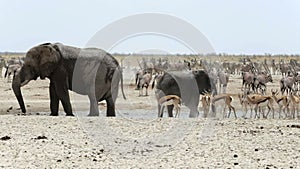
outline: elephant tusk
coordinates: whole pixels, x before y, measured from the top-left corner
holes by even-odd
[[[27,84],[28,84],[30,80],[26,80],[22,83],[21,84],[20,86],[22,87]]]

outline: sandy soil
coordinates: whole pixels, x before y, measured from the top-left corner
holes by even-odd
[[[117,101],[117,118],[105,118],[105,103],[98,104],[101,111],[100,117],[86,117],[89,107],[89,103],[86,96],[81,96],[71,92],[72,104],[76,117],[66,117],[60,105],[60,117],[49,117],[49,98],[48,91],[49,81],[43,80],[32,81],[22,89],[28,113],[23,116],[18,109],[18,105],[7,79],[0,79],[0,122],[0,167],[5,168],[202,168],[300,168],[300,124],[299,120],[265,119],[207,119],[198,118],[193,120],[188,118],[188,111],[184,106],[179,119],[167,118],[157,119],[157,108],[153,90],[149,90],[150,97],[138,97],[138,92],[130,85],[133,81],[133,76],[127,72],[129,76],[125,76],[125,92],[128,99],[124,100],[120,96]],[[236,94],[240,93],[241,81],[240,76],[231,76],[227,91],[234,96],[234,105],[240,113],[241,109]],[[275,76],[273,84],[268,84],[268,90],[279,87],[278,82],[280,76]]]
[[[299,168],[300,144],[300,128],[293,128],[296,124],[300,125],[298,121],[278,120],[221,120],[187,119],[171,119],[167,118],[152,121],[142,120],[134,121],[124,118],[94,118],[31,116],[22,116],[4,115],[0,118],[1,123],[0,158],[0,166],[4,168],[198,168],[203,167],[208,168]]]

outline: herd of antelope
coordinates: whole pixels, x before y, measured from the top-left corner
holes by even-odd
[[[249,110],[250,110],[250,118],[266,118],[268,117],[289,119],[300,118],[299,111],[300,97],[298,92],[300,85],[300,66],[295,59],[291,59],[290,61],[285,63],[284,60],[280,60],[277,64],[274,59],[268,60],[266,59],[262,62],[254,62],[248,58],[242,59],[240,64],[235,63],[225,62],[221,64],[217,62],[203,60],[194,59],[179,61],[175,63],[170,63],[169,59],[154,59],[148,60],[144,59],[139,62],[140,69],[136,74],[136,86],[139,91],[139,96],[143,95],[143,88],[146,88],[146,95],[148,95],[148,88],[152,80],[152,89],[155,81],[162,75],[164,71],[177,70],[190,70],[201,69],[206,71],[211,79],[211,83],[217,84],[217,96],[211,93],[207,93],[201,96],[200,102],[202,103],[203,115],[204,117],[213,116],[210,110],[220,105],[223,106],[222,116],[230,118],[231,112],[237,118],[236,110],[232,103],[234,97],[237,97],[243,109],[243,113],[242,117],[246,118]],[[177,117],[179,114],[181,99],[173,95],[169,95],[162,98],[158,98],[158,102],[162,107],[158,114],[163,113],[163,107],[167,105],[174,105]],[[230,75],[240,75],[242,85],[239,94],[229,94],[225,92],[228,84]],[[278,83],[280,84],[280,89],[270,89],[271,93],[267,93],[267,83],[273,83],[272,75],[281,75],[282,77]],[[228,109],[228,113],[226,113],[226,109]]]

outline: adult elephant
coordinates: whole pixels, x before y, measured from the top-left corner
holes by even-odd
[[[176,95],[181,97],[182,101],[190,110],[189,117],[196,117],[199,115],[198,108],[200,94],[210,93],[217,94],[215,83],[211,83],[211,81],[208,75],[205,71],[200,70],[198,71],[178,71],[168,72],[163,75],[158,81],[156,88],[162,92],[159,92],[164,94],[162,95]],[[168,106],[168,111],[169,117],[173,117],[172,111],[174,106]],[[160,110],[160,106],[159,107]]]
[[[115,116],[115,103],[117,96],[119,83],[121,79],[121,88],[124,99],[126,100],[123,89],[123,84],[122,71],[116,59],[108,53],[102,50],[95,48],[86,48],[82,49],[65,45],[58,43],[50,44],[52,43],[45,43],[31,48],[26,54],[25,61],[20,71],[18,79],[14,81],[13,85],[15,85],[14,90],[19,103],[24,101],[21,94],[20,96],[21,91],[16,88],[26,85],[30,80],[36,80],[39,76],[41,79],[50,78],[50,108],[52,117],[58,115],[59,102],[60,100],[67,116],[73,116],[68,89],[83,95],[88,95],[90,102],[90,109],[89,116],[99,116],[98,102],[104,100],[107,102],[107,116]]]

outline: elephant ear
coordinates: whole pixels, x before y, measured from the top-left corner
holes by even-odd
[[[40,57],[39,64],[40,66],[45,64],[54,63],[58,63],[61,57],[60,58],[60,54],[59,51],[54,47],[55,46],[51,44],[47,44],[45,45],[41,45],[40,48],[39,53],[40,51]]]
[[[51,44],[44,44],[39,46],[39,62],[38,66],[39,66],[41,80],[42,79],[46,78],[44,77],[49,77],[51,73],[55,70],[61,57],[60,52]]]

